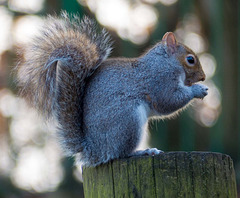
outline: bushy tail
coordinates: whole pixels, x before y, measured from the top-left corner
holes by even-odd
[[[82,141],[84,141],[84,135],[82,131],[82,100],[86,78],[89,77],[108,56],[111,50],[111,46],[110,39],[106,31],[97,29],[95,22],[86,17],[81,20],[75,16],[71,19],[67,13],[63,12],[60,18],[49,16],[46,18],[46,22],[39,35],[34,38],[32,43],[29,44],[24,54],[24,58],[18,63],[18,83],[20,87],[20,95],[25,98],[33,106],[47,117],[52,117],[56,118],[62,141],[68,153],[72,155],[82,151]]]

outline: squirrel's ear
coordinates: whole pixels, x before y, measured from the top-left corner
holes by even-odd
[[[172,54],[176,52],[177,48],[177,41],[175,36],[172,32],[169,32],[165,33],[162,39],[162,43],[166,46],[167,46],[168,50],[168,52]]]

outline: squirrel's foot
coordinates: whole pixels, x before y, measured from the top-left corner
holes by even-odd
[[[192,86],[192,90],[194,95],[194,99],[195,98],[203,99],[207,94],[208,96],[208,87],[204,85],[200,84],[195,84],[193,85]]]
[[[130,156],[140,156],[147,155],[152,156],[157,155],[164,152],[165,151],[159,150],[156,148],[149,148],[145,150],[140,150],[133,152],[135,153],[130,154]]]

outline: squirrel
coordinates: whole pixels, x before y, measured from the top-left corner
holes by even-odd
[[[175,115],[186,107],[194,98],[203,99],[208,93],[208,87],[196,82],[205,80],[205,75],[197,55],[185,45],[177,41],[174,33],[168,32],[163,36],[162,40],[137,58],[108,58],[112,49],[112,42],[106,30],[98,27],[95,21],[85,16],[82,20],[76,15],[72,17],[64,11],[60,16],[48,16],[40,33],[26,47],[23,57],[17,66],[17,76],[20,94],[24,98],[43,115],[48,119],[52,118],[57,121],[56,127],[61,144],[68,155],[76,157],[76,162],[80,162],[86,166],[96,166],[117,158],[122,158],[134,155],[155,155],[163,152],[155,148],[139,151],[135,151],[141,141],[149,119],[154,117],[163,118]]]

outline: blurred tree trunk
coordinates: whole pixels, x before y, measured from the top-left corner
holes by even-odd
[[[61,9],[61,5],[58,0],[48,0],[47,2],[46,0],[45,12],[48,14],[52,14],[59,13],[59,12]]]
[[[223,70],[224,74],[223,97],[223,102],[224,130],[225,134],[224,136],[226,152],[230,154],[234,158],[232,159],[237,159],[239,147],[238,136],[239,127],[238,118],[239,114],[238,109],[238,58],[239,55],[238,50],[238,6],[239,0],[232,0],[230,1],[223,1],[224,27],[224,46],[223,50],[224,54],[224,65]]]

